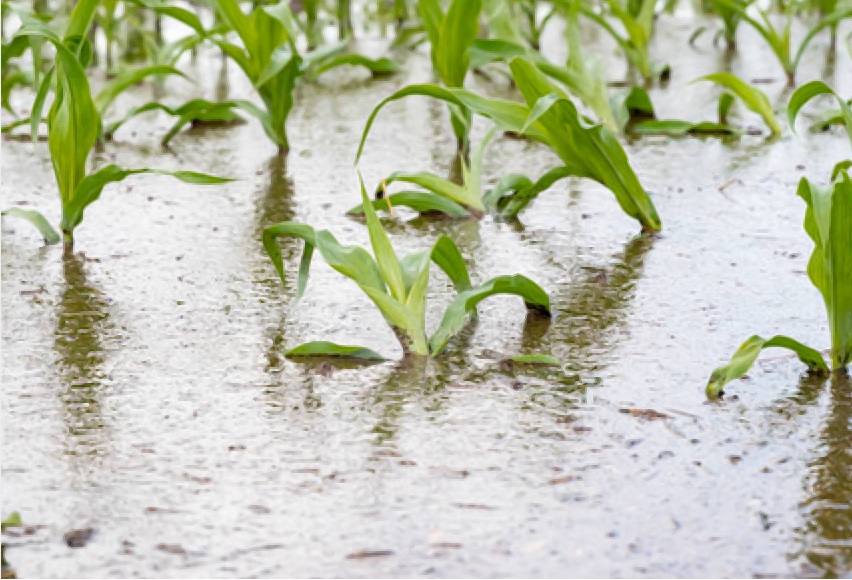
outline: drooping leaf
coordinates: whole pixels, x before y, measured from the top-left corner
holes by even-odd
[[[370,72],[373,77],[379,77],[392,75],[400,71],[401,67],[399,63],[391,58],[383,57],[374,59],[361,54],[351,53],[338,55],[323,61],[310,71],[314,77],[316,77],[330,70],[344,66],[351,66],[363,68]]]
[[[782,130],[781,126],[765,93],[732,74],[727,72],[717,72],[698,78],[695,82],[704,80],[712,82],[730,91],[748,108],[759,115],[774,134],[780,134]]]
[[[462,219],[470,216],[470,212],[461,205],[449,199],[431,192],[411,191],[405,191],[388,195],[387,197],[370,201],[375,210],[390,211],[390,207],[407,207],[419,213],[424,214],[435,212],[443,214],[456,219]],[[364,215],[363,204],[359,204],[348,211],[348,215]]]
[[[61,240],[61,237],[40,212],[33,210],[27,210],[15,207],[11,207],[1,211],[0,215],[18,217],[26,220],[36,227],[43,238],[46,245],[58,244]]]
[[[380,362],[386,360],[385,357],[374,351],[365,347],[348,345],[342,345],[325,341],[313,341],[298,346],[285,352],[284,356],[288,358],[302,359],[307,358],[324,358],[353,359],[363,361],[369,361]]]
[[[265,250],[269,256],[283,284],[286,284],[282,251],[277,239],[281,236],[297,237],[305,242],[305,246],[300,263],[296,294],[294,298],[294,303],[298,302],[307,287],[312,256],[316,245],[316,233],[314,229],[307,225],[290,222],[283,222],[264,228],[262,235],[262,242]]]
[[[713,371],[706,387],[706,393],[709,398],[715,398],[721,395],[726,384],[744,376],[750,369],[763,349],[773,347],[779,347],[788,349],[794,352],[805,365],[813,372],[825,373],[829,370],[822,355],[817,351],[787,336],[777,335],[769,339],[754,335],[745,341],[737,350],[728,363],[717,368]]]
[[[186,183],[198,185],[212,185],[226,183],[234,180],[230,178],[226,178],[190,171],[172,171],[148,168],[134,169],[125,169],[111,163],[84,177],[75,190],[72,197],[64,203],[61,222],[61,230],[70,232],[82,222],[84,210],[100,197],[104,187],[110,183],[119,182],[131,175],[140,174],[155,174],[171,176]]]
[[[166,65],[153,65],[134,68],[125,68],[102,89],[94,99],[95,105],[101,115],[105,114],[110,104],[122,93],[131,87],[139,83],[150,76],[159,76],[174,75],[186,78],[186,75],[172,66]]]
[[[527,308],[549,316],[550,312],[550,306],[549,297],[536,283],[522,275],[496,277],[477,287],[461,292],[448,307],[438,328],[429,340],[429,351],[433,356],[439,354],[445,349],[448,342],[463,328],[468,316],[483,299],[499,294],[507,294],[520,296],[524,301]]]
[[[629,163],[625,152],[614,136],[601,125],[588,126],[580,116],[574,104],[568,98],[558,98],[532,126],[535,131],[545,135],[544,142],[550,146],[576,175],[584,175],[597,181],[612,191],[623,211],[638,221],[648,230],[657,231],[661,230],[661,222],[651,199],[643,188]],[[516,57],[509,63],[516,84],[531,108],[543,97],[547,97],[554,92],[554,87],[532,63]]]
[[[822,81],[816,80],[805,84],[800,87],[791,95],[787,110],[787,116],[790,127],[795,131],[795,120],[802,107],[808,102],[817,96],[826,94],[833,95],[840,105],[843,123],[846,127],[851,144],[852,142],[852,108],[848,102],[835,92],[832,88]]]

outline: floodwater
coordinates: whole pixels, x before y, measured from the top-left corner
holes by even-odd
[[[282,350],[312,339],[364,345],[397,360],[401,353],[392,333],[357,288],[316,259],[307,295],[291,309],[300,244],[284,241],[289,277],[283,288],[259,241],[263,226],[292,219],[330,229],[345,243],[367,243],[365,227],[343,215],[359,198],[352,161],[363,124],[375,102],[407,82],[429,80],[427,55],[404,55],[407,73],[383,81],[349,71],[300,88],[290,127],[293,150],[285,167],[256,123],[183,132],[166,152],[158,144],[169,120],[151,114],[121,129],[103,157],[126,166],[176,167],[239,177],[240,181],[218,187],[193,187],[158,176],[141,176],[107,189],[77,232],[77,257],[63,262],[60,247],[43,248],[36,232],[22,222],[4,219],[2,237],[3,515],[18,510],[28,528],[4,535],[7,559],[21,577],[436,576],[848,576],[852,562],[852,383],[844,376],[815,382],[784,351],[768,351],[746,379],[732,384],[724,401],[709,403],[702,392],[709,372],[751,334],[786,333],[824,350],[829,343],[822,301],[804,273],[812,245],[801,227],[805,209],[794,188],[802,175],[824,184],[834,163],[850,155],[845,135],[798,133],[769,143],[754,135],[735,142],[646,138],[626,146],[632,162],[665,221],[662,235],[645,238],[604,189],[587,181],[560,182],[523,213],[519,224],[414,220],[387,225],[399,253],[425,248],[442,232],[456,238],[477,281],[512,272],[530,275],[552,295],[552,323],[528,322],[516,297],[483,302],[479,322],[451,344],[444,358],[420,364],[389,362],[363,369],[296,364],[283,358]],[[369,185],[398,169],[447,171],[454,146],[443,105],[412,98],[389,107],[374,126],[361,167]],[[725,64],[706,36],[692,50],[686,43],[696,21],[665,17],[656,53],[672,56],[673,82],[652,94],[661,116],[703,120],[714,116],[716,89],[688,82]],[[26,203],[57,219],[58,205],[45,144],[3,143],[2,206]],[[488,152],[484,170],[491,181],[509,170],[538,176],[557,161],[538,145],[501,139]],[[778,103],[784,79],[764,45],[743,29],[741,54],[730,65],[743,78],[771,78],[763,88]],[[189,66],[199,83],[168,80],[166,99],[216,94],[218,59],[212,54]],[[549,353],[564,361],[560,369],[501,369],[498,358],[521,353]],[[820,38],[806,54],[800,81],[823,75],[826,39]],[[436,271],[428,311],[433,326],[450,298],[449,285]],[[852,92],[850,56],[842,52],[829,79],[842,95]],[[509,94],[504,81],[472,77],[470,85],[493,94]],[[111,116],[150,97],[150,86],[118,101]],[[66,532],[94,529],[86,547],[68,548]],[[245,82],[230,66],[230,96],[251,95]],[[622,73],[621,59],[603,42],[613,79]],[[360,46],[378,55],[382,45],[377,39]],[[738,108],[744,127],[760,121]]]

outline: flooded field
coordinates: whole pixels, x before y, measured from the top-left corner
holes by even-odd
[[[360,200],[353,160],[365,120],[376,103],[400,86],[431,79],[428,53],[399,53],[406,72],[381,81],[350,71],[302,87],[289,126],[294,149],[284,164],[256,122],[180,133],[166,151],[158,144],[169,123],[154,113],[123,126],[102,158],[125,165],[195,170],[240,178],[226,185],[198,188],[154,175],[113,186],[89,209],[77,235],[78,254],[66,260],[27,224],[4,219],[2,241],[3,511],[17,510],[28,527],[4,538],[6,558],[20,577],[361,577],[410,576],[848,577],[852,564],[852,385],[847,375],[810,379],[794,356],[772,350],[719,402],[708,402],[703,390],[711,370],[750,334],[784,332],[824,350],[829,344],[824,305],[805,274],[813,244],[801,227],[805,207],[794,191],[802,175],[822,183],[835,164],[850,155],[843,132],[732,140],[650,137],[625,144],[630,161],[664,219],[660,236],[643,235],[604,188],[590,181],[562,180],[513,222],[413,219],[385,222],[399,253],[425,248],[444,232],[455,238],[476,280],[518,272],[534,278],[551,296],[553,320],[527,320],[517,297],[483,302],[479,320],[434,361],[403,361],[395,337],[357,287],[317,260],[299,309],[291,308],[301,242],[284,242],[288,284],[283,288],[259,239],[264,226],[289,219],[329,229],[343,242],[367,244],[367,228],[344,213]],[[372,130],[360,167],[369,185],[396,169],[449,171],[454,144],[444,106],[421,98],[389,105]],[[672,84],[651,94],[663,116],[700,120],[715,115],[717,90],[690,80],[720,68],[723,56],[706,38],[689,48],[696,21],[665,16],[656,51],[671,56]],[[6,140],[2,157],[2,206],[38,207],[55,222],[59,212],[47,145]],[[394,360],[361,369],[290,362],[282,352],[309,339],[362,344]],[[488,180],[510,170],[540,176],[556,158],[541,145],[501,137],[485,157]],[[756,35],[746,32],[731,66],[743,79],[771,79],[762,87],[774,102],[781,98],[785,79]],[[212,48],[186,68],[198,84],[169,79],[166,97],[215,96],[221,63]],[[843,96],[852,92],[852,59],[841,49],[833,70],[824,71],[825,38],[807,51],[800,79],[827,78]],[[450,285],[436,269],[427,321],[433,329],[450,298]],[[560,369],[500,365],[506,356],[547,353],[563,361]],[[250,86],[232,65],[223,74],[230,97],[251,98]],[[469,82],[485,94],[510,95],[500,75]],[[117,102],[114,115],[151,97],[146,84]],[[82,549],[68,548],[69,531],[94,529]],[[380,55],[385,41],[363,39],[358,48]],[[618,79],[623,62],[612,53],[610,76]],[[552,58],[565,58],[554,40]]]

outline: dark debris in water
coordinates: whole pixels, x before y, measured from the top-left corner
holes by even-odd
[[[63,539],[67,546],[71,548],[80,548],[85,547],[94,536],[97,531],[93,528],[83,528],[81,529],[76,529],[66,532]]]
[[[353,560],[357,560],[373,558],[384,557],[392,556],[395,553],[391,550],[361,550],[359,551],[353,552],[347,555],[345,559]]]

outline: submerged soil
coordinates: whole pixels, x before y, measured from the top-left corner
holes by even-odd
[[[281,351],[311,339],[363,345],[398,359],[395,337],[359,290],[317,260],[306,297],[291,309],[300,244],[284,241],[290,277],[283,288],[259,241],[263,226],[291,219],[330,229],[345,243],[366,243],[366,229],[343,214],[359,201],[352,161],[364,121],[376,102],[404,83],[429,80],[428,56],[403,54],[407,73],[376,82],[350,71],[301,87],[290,125],[293,150],[285,167],[256,123],[182,133],[165,152],[158,143],[169,121],[152,114],[122,128],[104,158],[126,166],[177,167],[239,177],[240,182],[199,188],[150,175],[110,187],[78,228],[78,256],[63,262],[60,248],[44,248],[29,225],[4,219],[2,241],[3,513],[18,510],[30,528],[3,536],[7,558],[21,577],[89,576],[843,576],[852,568],[852,456],[852,385],[847,377],[811,381],[795,359],[773,350],[720,403],[707,403],[702,389],[711,370],[751,334],[784,333],[825,349],[829,335],[821,299],[804,272],[812,244],[801,227],[805,207],[794,191],[802,175],[824,184],[835,162],[850,156],[845,135],[805,132],[769,142],[753,136],[734,142],[648,138],[626,145],[635,170],[652,195],[666,228],[657,238],[642,237],[605,189],[587,181],[562,182],[546,193],[516,223],[412,220],[387,225],[399,252],[424,248],[443,232],[457,239],[477,281],[516,271],[536,279],[553,297],[552,323],[526,321],[519,300],[501,297],[482,304],[480,320],[438,360],[421,364],[390,362],[363,369],[294,364]],[[444,107],[421,98],[393,104],[379,117],[361,165],[368,185],[394,170],[448,169],[453,147]],[[725,65],[707,38],[688,48],[695,21],[664,18],[656,54],[672,56],[672,85],[651,93],[662,117],[704,120],[714,116],[716,89],[688,81]],[[3,146],[2,205],[27,204],[57,218],[58,207],[46,145],[6,141]],[[509,170],[538,176],[557,161],[539,145],[502,139],[490,149],[484,168],[490,180]],[[741,53],[730,66],[746,79],[771,79],[763,88],[779,103],[784,77],[759,39],[742,30]],[[166,99],[215,94],[219,60],[213,53],[188,66],[200,84],[168,80]],[[563,361],[562,369],[504,368],[496,360],[519,353],[549,353]],[[808,50],[800,81],[824,75],[824,38]],[[842,53],[829,80],[844,95],[852,93],[850,56]],[[450,298],[449,286],[435,273],[429,315],[433,325]],[[472,78],[470,84],[490,94],[510,94],[497,74],[494,79]],[[252,94],[233,66],[225,72],[231,97]],[[150,98],[150,86],[119,100],[111,116]],[[622,61],[605,43],[611,78],[621,75]],[[741,112],[743,126],[760,122]],[[360,48],[381,52],[379,41]]]

